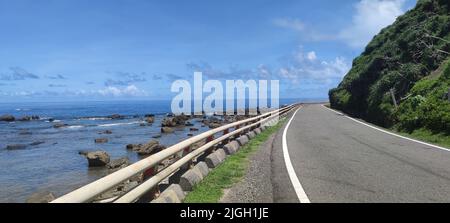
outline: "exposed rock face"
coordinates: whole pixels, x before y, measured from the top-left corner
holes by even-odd
[[[113,115],[108,116],[109,118],[114,119],[122,119],[126,118],[122,115],[117,114],[113,114]]]
[[[11,115],[3,115],[1,116],[0,117],[0,121],[11,122],[15,121],[15,117]]]
[[[165,149],[166,147],[162,145],[160,145],[158,141],[154,140],[151,141],[144,145],[140,145],[140,146],[136,148],[135,146],[134,150],[138,153],[138,155],[144,156],[145,155],[151,155],[159,152]]]
[[[148,123],[154,123],[155,120],[154,117],[148,117],[144,120]]]
[[[210,123],[209,126],[209,128],[214,129],[214,128],[218,128],[222,126],[222,124],[218,123]]]
[[[33,194],[28,198],[27,197],[26,203],[49,203],[57,198],[52,194],[54,193],[49,192],[45,191],[47,192],[37,192]]]
[[[161,130],[162,133],[173,133],[174,131],[172,128],[168,127],[162,127]]]
[[[224,121],[220,119],[219,119],[216,117],[210,117],[210,118],[202,120],[202,123],[206,126],[207,126],[212,129],[217,128],[223,125]]]
[[[161,138],[163,136],[160,134],[158,134],[151,137],[156,139],[158,138]]]
[[[186,121],[189,120],[189,116],[187,116],[183,114],[182,114],[178,116],[169,117],[162,120],[161,125],[163,127],[169,127],[184,126],[186,125]]]
[[[23,150],[27,148],[27,145],[23,144],[10,144],[12,145],[7,145],[6,150]]]
[[[123,158],[116,159],[111,161],[107,166],[109,169],[116,169],[125,167],[129,165],[129,159],[127,157],[123,157]]]
[[[40,145],[46,143],[43,141],[38,141],[34,142],[29,145],[34,146]]]
[[[108,139],[106,138],[97,138],[99,139],[95,139],[95,143],[100,144],[107,143],[108,141]]]
[[[104,131],[98,133],[100,134],[112,134],[112,131],[110,130],[106,130]]]
[[[141,146],[141,145],[132,144],[128,144],[126,147],[127,150],[135,150]]]
[[[38,120],[40,119],[39,116],[25,116],[20,118],[19,117],[18,121],[27,121]]]
[[[105,166],[110,162],[110,158],[109,154],[104,151],[97,151],[93,152],[88,152],[86,155],[86,157],[88,161],[89,167],[101,167]]]
[[[69,125],[67,124],[61,123],[57,123],[53,125],[53,128],[61,128],[66,127]]]

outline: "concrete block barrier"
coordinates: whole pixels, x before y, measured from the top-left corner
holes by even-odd
[[[221,164],[226,158],[226,154],[224,150],[222,149],[220,149],[206,157],[205,161],[208,167],[210,168],[214,168]]]
[[[242,136],[238,138],[238,143],[239,141],[240,146],[242,146],[248,143],[249,141],[248,137],[245,135]]]
[[[182,189],[180,185],[176,184],[172,184],[165,190],[161,193],[159,197],[151,202],[152,203],[181,203],[185,198],[185,194]]]
[[[188,171],[181,176],[179,184],[181,187],[183,191],[192,191],[193,187],[203,179],[203,175],[202,174],[199,170],[195,169],[192,169]]]
[[[239,143],[237,141],[233,141],[229,143],[224,146],[223,148],[227,155],[231,155],[235,153],[239,150]]]
[[[260,128],[258,128],[254,130],[255,134],[259,135],[260,133],[261,135],[262,129]]]
[[[253,139],[256,135],[254,131],[252,131],[246,134],[249,139]]]
[[[198,165],[197,163],[193,169],[195,169],[200,173],[201,173],[203,178],[207,176],[209,172],[209,169],[206,163],[207,162],[199,162]]]

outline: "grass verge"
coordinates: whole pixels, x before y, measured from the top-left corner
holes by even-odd
[[[257,151],[260,147],[268,138],[282,127],[286,120],[287,119],[283,119],[276,125],[268,128],[245,145],[235,154],[227,158],[221,165],[214,169],[198,184],[193,189],[193,191],[188,194],[184,202],[187,203],[217,203],[223,195],[223,190],[231,187],[238,182],[244,177],[248,167],[250,155]]]
[[[426,142],[440,146],[450,149],[450,136],[443,134],[436,134],[431,132],[431,131],[424,129],[418,129],[411,133],[407,133],[403,132],[395,131],[395,133],[411,138],[422,141]],[[395,130],[390,130],[393,131]]]
[[[425,129],[418,129],[410,133],[405,132],[396,130],[395,128],[389,128],[389,129],[379,126],[376,125],[372,123],[368,123],[370,124],[387,131],[413,139],[422,141],[428,143],[429,143],[450,149],[450,136],[445,134],[437,134],[432,132],[432,131]],[[342,113],[344,112],[340,111],[338,111]],[[326,106],[330,108],[329,106],[325,105]],[[337,111],[339,110],[333,109]]]

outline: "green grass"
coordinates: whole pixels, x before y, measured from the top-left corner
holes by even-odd
[[[229,157],[219,166],[211,171],[205,179],[194,187],[192,192],[188,194],[184,202],[187,203],[217,203],[223,195],[224,189],[228,189],[244,178],[249,162],[249,157],[258,150],[263,143],[273,134],[279,130],[286,120],[284,118],[276,125],[267,129],[257,136],[244,146],[235,154]]]
[[[419,140],[433,144],[448,148],[450,148],[450,136],[440,133],[442,134],[435,134],[428,130],[424,129],[418,129],[411,133],[408,133],[396,131],[395,132],[401,135],[411,138]]]
[[[396,129],[397,128],[386,128],[376,125],[372,123],[368,123],[370,124],[387,131],[401,135],[407,137],[425,142],[444,147],[450,149],[450,135],[446,135],[445,133],[433,133],[432,131],[422,128],[416,130],[410,133]],[[335,109],[334,110],[341,112],[343,112],[339,110]],[[350,117],[352,117],[350,115],[346,114]]]

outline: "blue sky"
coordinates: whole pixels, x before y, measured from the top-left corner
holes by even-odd
[[[279,79],[281,84],[280,96],[284,98],[326,98],[329,89],[336,86],[350,68],[352,59],[360,54],[370,39],[384,27],[392,23],[397,17],[415,5],[415,0],[288,0],[280,1],[258,0],[236,0],[220,1],[194,0],[188,1],[146,0],[0,0],[0,101],[114,100],[119,99],[171,99],[175,94],[170,92],[171,83],[178,78],[192,80],[194,71],[203,71],[205,79]]]

